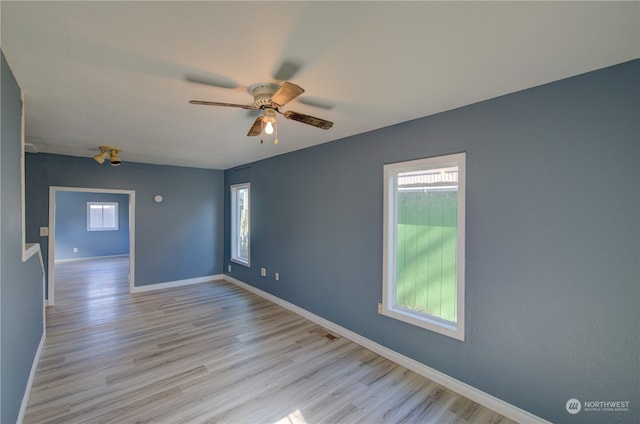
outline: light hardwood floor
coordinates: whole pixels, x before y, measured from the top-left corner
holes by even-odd
[[[220,281],[132,295],[128,293],[128,257],[65,263],[56,265],[56,305],[47,309],[47,338],[37,370],[24,423],[191,423],[214,422],[237,423],[430,423],[466,422],[507,424],[511,421],[341,337],[334,338],[323,328],[283,308],[224,281]]]

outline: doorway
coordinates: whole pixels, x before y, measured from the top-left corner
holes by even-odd
[[[91,198],[95,199],[96,195],[104,195],[105,198],[111,195],[126,195],[128,201],[126,206],[126,210],[121,211],[126,219],[126,223],[128,232],[128,255],[129,271],[128,276],[129,290],[130,294],[134,285],[134,280],[135,224],[135,190],[106,189],[75,187],[63,187],[51,186],[49,192],[49,225],[47,289],[48,293],[47,305],[51,306],[55,304],[56,271],[56,245],[60,250],[65,249],[60,247],[64,245],[57,238],[56,226],[62,226],[56,212],[61,209],[61,205],[57,204],[61,196],[65,195],[82,194],[86,194],[87,198]],[[95,204],[97,202],[86,202],[87,208],[86,216],[88,222],[90,219],[90,207],[89,203]],[[69,249],[74,255],[80,253],[79,248],[74,247]],[[63,255],[57,255],[68,259],[70,253],[65,251]],[[88,223],[86,232],[92,231]],[[99,252],[92,255],[100,256]],[[85,212],[80,211],[81,215]],[[82,257],[81,253],[78,257]]]

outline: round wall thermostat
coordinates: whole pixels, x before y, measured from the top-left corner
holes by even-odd
[[[154,200],[157,203],[161,203],[163,200],[163,196],[158,194],[159,195],[155,195]]]

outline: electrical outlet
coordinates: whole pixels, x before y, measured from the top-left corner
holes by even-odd
[[[230,264],[228,266],[228,272],[232,272],[232,268]]]
[[[261,275],[262,277],[266,277],[267,273],[267,271],[265,267],[262,267],[261,270]]]
[[[279,272],[276,272],[275,275],[275,280],[278,281],[279,281],[280,277]]]
[[[39,228],[40,232],[40,236],[44,237],[49,235],[49,228],[47,227],[41,227]]]
[[[382,314],[382,303],[378,303],[377,306],[377,310],[378,314]]]
[[[76,247],[77,248],[73,248],[73,253],[78,253],[78,248]]]

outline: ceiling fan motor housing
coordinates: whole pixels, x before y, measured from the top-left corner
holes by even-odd
[[[266,107],[272,107],[271,98],[276,91],[280,88],[280,85],[272,83],[260,83],[252,85],[248,89],[249,93],[254,96],[254,103],[256,107],[262,109]]]

